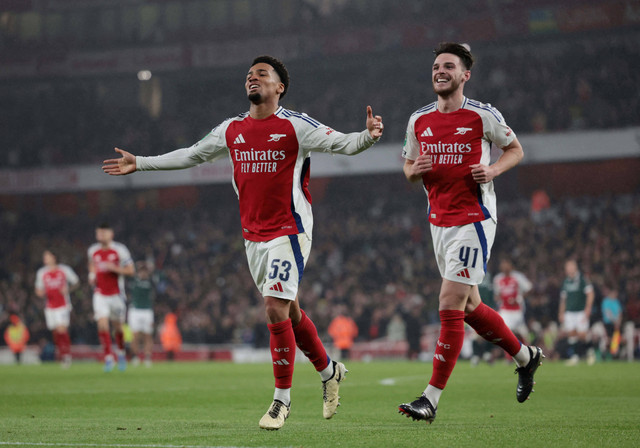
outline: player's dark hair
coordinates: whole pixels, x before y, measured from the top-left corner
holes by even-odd
[[[271,56],[267,55],[263,55],[255,58],[252,63],[252,66],[261,63],[265,63],[270,65],[275,70],[284,86],[284,91],[280,95],[281,100],[286,94],[290,82],[288,71],[283,62]]]
[[[466,70],[471,70],[474,62],[474,58],[470,51],[464,46],[460,44],[451,42],[441,42],[438,47],[434,49],[434,53],[436,57],[443,53],[448,53],[453,54],[459,57]]]
[[[102,229],[111,229],[111,227],[108,222],[103,222],[97,226],[99,227],[97,228]]]

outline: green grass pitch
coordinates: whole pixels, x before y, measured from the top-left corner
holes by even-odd
[[[291,415],[281,430],[270,432],[258,429],[258,421],[271,403],[273,387],[271,366],[267,364],[197,363],[157,363],[151,368],[131,367],[125,372],[103,373],[101,364],[76,362],[70,370],[63,370],[57,365],[23,366],[0,366],[0,446],[178,447],[183,446],[234,447],[394,447],[398,446],[477,447],[628,447],[640,445],[640,363],[609,362],[589,366],[567,367],[560,363],[547,362],[538,370],[536,391],[528,402],[519,405],[515,397],[516,377],[513,366],[502,364],[472,366],[460,360],[442,397],[435,422],[431,425],[413,421],[397,413],[397,404],[416,398],[425,387],[431,372],[431,364],[404,362],[348,362],[349,373],[341,388],[342,404],[332,420],[322,419],[322,395],[319,377],[308,362],[297,364],[294,376]]]

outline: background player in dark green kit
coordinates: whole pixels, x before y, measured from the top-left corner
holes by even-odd
[[[587,334],[590,324],[590,318],[595,295],[593,286],[585,276],[580,272],[576,260],[570,259],[565,262],[565,272],[566,276],[561,289],[558,321],[562,326],[563,335],[568,337],[569,349],[570,356],[569,363],[573,365],[577,363],[581,357],[584,358],[587,351]]]
[[[153,326],[154,322],[153,307],[153,303],[154,289],[149,266],[144,262],[138,262],[135,276],[131,281],[129,285],[130,297],[130,305],[128,313],[128,322],[133,334],[132,348],[133,356],[133,365],[139,365],[143,357],[145,366],[150,367],[152,362],[153,336]]]

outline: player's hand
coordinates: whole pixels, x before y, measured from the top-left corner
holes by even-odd
[[[121,158],[104,160],[103,163],[102,168],[104,172],[110,175],[126,175],[135,172],[137,168],[136,163],[136,158],[133,154],[118,148],[114,150],[123,156]]]
[[[410,174],[413,176],[421,176],[433,170],[432,155],[427,151],[426,153],[418,156],[410,168]]]
[[[367,106],[367,115],[366,126],[372,138],[377,139],[381,137],[383,133],[384,126],[382,122],[382,117],[378,115],[373,116],[371,106]]]
[[[491,182],[496,176],[494,169],[490,166],[485,165],[481,164],[474,164],[470,165],[471,171],[474,181],[481,184]]]
[[[119,271],[118,267],[115,263],[111,262],[103,262],[101,265],[102,270],[114,273],[120,273],[117,271]]]

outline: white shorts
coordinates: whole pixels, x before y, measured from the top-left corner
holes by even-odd
[[[52,330],[62,326],[68,328],[70,323],[70,307],[62,306],[63,307],[53,308],[45,307],[45,318],[47,329]]]
[[[484,277],[496,231],[496,223],[491,218],[483,221],[460,226],[444,227],[430,225],[436,260],[442,278],[456,282],[471,285],[476,285],[481,283]]]
[[[94,293],[93,298],[93,302],[94,318],[96,321],[102,318],[108,318],[113,321],[125,322],[126,312],[126,306],[125,299],[119,295],[109,295],[109,296],[98,293]]]
[[[311,247],[311,240],[306,233],[296,235],[282,236],[266,242],[254,242],[245,240],[245,248],[250,271],[256,285],[263,296],[267,296],[290,300],[296,300],[299,284],[302,278],[305,266],[308,259]]]
[[[563,330],[567,332],[576,331],[580,333],[586,333],[589,328],[589,321],[586,317],[584,311],[566,311],[564,314]]]
[[[499,312],[505,323],[510,330],[521,333],[521,336],[525,336],[528,331],[525,321],[524,314],[523,310],[509,310],[501,309]]]
[[[127,321],[132,332],[136,333],[139,332],[147,334],[152,334],[153,332],[154,317],[153,310],[149,309],[142,309],[130,308],[128,311],[128,317]]]

